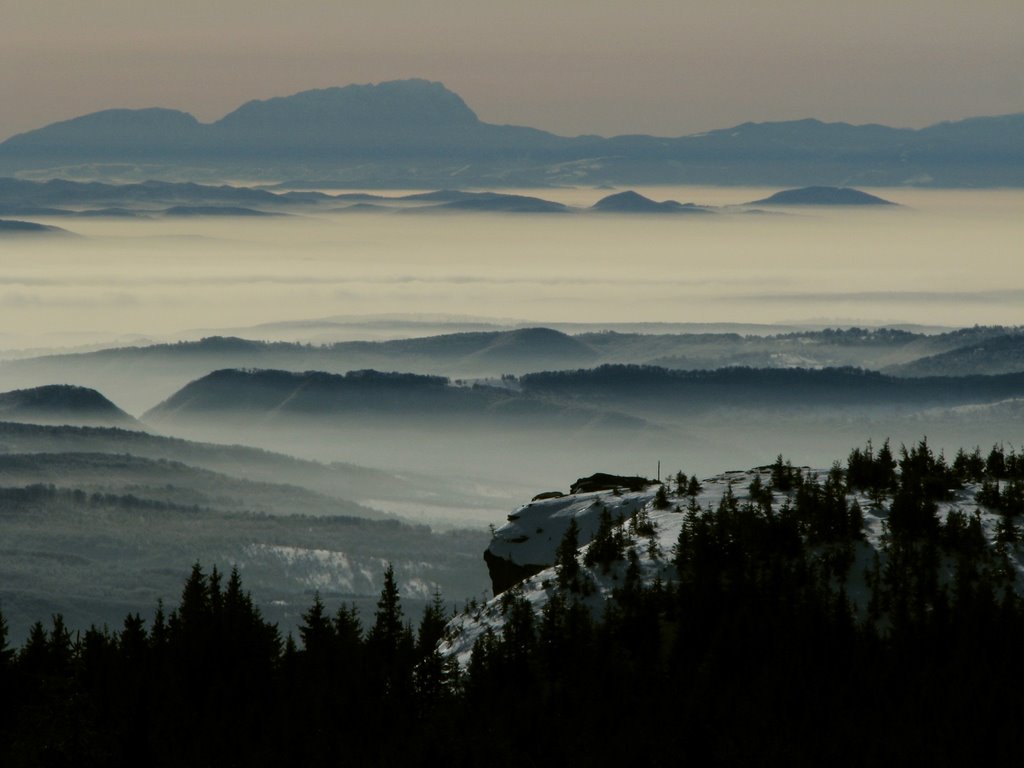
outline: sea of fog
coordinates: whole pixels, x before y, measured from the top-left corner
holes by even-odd
[[[342,315],[416,314],[491,317],[530,322],[705,322],[954,326],[1024,322],[1024,272],[1019,265],[1024,234],[1024,192],[899,189],[868,190],[902,205],[898,208],[808,208],[703,216],[444,214],[345,212],[259,218],[198,218],[138,220],[59,218],[33,219],[69,229],[80,237],[0,240],[0,348],[9,349],[109,342],[116,339],[190,337],[198,329],[238,328],[261,323]],[[764,197],[777,189],[654,187],[637,189],[652,198],[726,206]],[[590,205],[611,190],[582,188],[516,191],[576,205]]]

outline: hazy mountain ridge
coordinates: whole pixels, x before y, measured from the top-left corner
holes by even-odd
[[[917,130],[803,120],[775,123],[752,123],[680,138],[636,136],[566,138],[530,128],[483,124],[462,99],[439,83],[412,80],[317,90],[246,104],[213,124],[201,124],[189,115],[172,110],[107,110],[13,136],[0,144],[0,172],[74,167],[79,172],[102,173],[102,164],[148,163],[151,175],[199,178],[244,170],[273,178],[331,179],[352,185],[434,183],[456,173],[469,184],[521,186],[556,183],[892,184],[1010,186],[1024,185],[1024,114],[977,118]]]
[[[345,516],[369,520],[397,520],[395,517],[345,499],[317,493],[297,485],[241,479],[183,462],[139,457],[128,454],[67,452],[63,453],[0,453],[0,487],[14,487],[41,484],[93,493],[120,495],[182,507],[201,507],[206,511],[241,512],[276,515]]]
[[[202,421],[213,416],[257,424],[310,422],[309,426],[327,427],[331,421],[400,426],[409,419],[453,427],[463,424],[472,427],[503,427],[511,430],[530,427],[549,429],[591,426],[598,421],[638,428],[644,425],[640,420],[522,395],[506,388],[474,385],[470,387],[454,386],[444,377],[402,373],[383,373],[371,370],[352,371],[344,375],[312,371],[300,372],[224,369],[190,383],[142,416],[148,424],[172,426],[180,422]]]
[[[143,410],[172,394],[190,381],[224,367],[323,371],[339,374],[364,368],[388,369],[447,376],[499,376],[505,373],[522,373],[554,365],[584,365],[598,361],[598,353],[576,338],[549,329],[525,328],[508,331],[482,331],[378,342],[345,342],[320,346],[282,342],[264,342],[232,337],[208,337],[199,341],[114,348],[87,353],[62,354],[0,362],[0,381],[20,385],[62,378],[100,388]]]
[[[205,337],[201,341],[113,348],[89,352],[30,357],[0,362],[0,385],[26,387],[62,380],[97,389],[141,413],[191,381],[219,368],[256,368],[298,371],[315,370],[338,374],[360,369],[395,370],[454,378],[490,378],[549,370],[587,368],[602,364],[640,364],[687,370],[742,366],[754,368],[816,368],[849,366],[880,370],[891,375],[1008,373],[1024,369],[1012,354],[971,355],[967,366],[954,370],[914,368],[914,361],[963,348],[987,344],[990,339],[1020,337],[1020,329],[998,326],[962,329],[937,335],[889,329],[850,328],[756,336],[731,333],[653,333],[587,332],[571,335],[545,327],[466,332],[381,341],[355,341],[315,345],[286,342],[268,342],[232,337]]]
[[[8,215],[65,216],[101,215],[126,217],[198,209],[239,212],[281,210],[289,211],[330,200],[329,196],[314,192],[277,193],[249,187],[149,180],[139,183],[116,184],[55,179],[40,181],[0,177],[0,212]]]
[[[993,376],[971,375],[967,376],[897,377],[857,368],[772,368],[764,369],[737,367],[712,370],[673,370],[655,366],[605,365],[594,369],[527,374],[519,379],[524,391],[540,395],[569,397],[585,403],[602,404],[620,408],[626,403],[657,403],[663,407],[688,411],[719,407],[755,410],[766,407],[784,407],[801,410],[819,407],[925,407],[999,401],[1024,394],[1024,371]]]
[[[67,230],[54,226],[18,220],[0,219],[0,237],[36,236],[43,235],[65,235],[70,234]]]
[[[110,426],[126,428],[143,429],[143,425],[98,392],[88,387],[61,385],[49,385],[0,393],[0,420],[50,424],[65,424],[83,426]]]
[[[989,338],[888,368],[885,372],[901,376],[930,376],[962,374],[973,372],[980,372],[991,374],[1009,373],[1024,370],[1024,333],[1019,332]]]
[[[428,502],[442,495],[448,504],[458,507],[480,504],[480,499],[464,489],[460,490],[448,482],[404,471],[401,476],[383,470],[338,462],[326,463],[306,460],[249,446],[190,441],[179,438],[117,428],[56,426],[22,423],[0,422],[0,454],[58,454],[65,453],[126,455],[155,462],[178,463],[252,482],[262,482],[271,477],[275,483],[294,485],[340,501],[374,499]]]

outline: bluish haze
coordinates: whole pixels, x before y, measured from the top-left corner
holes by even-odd
[[[796,0],[752,2],[569,0],[555,4],[531,0],[514,3],[445,1],[427,3],[302,0],[287,4],[243,0],[166,2],[115,0],[89,2],[12,0],[4,5],[0,41],[0,138],[102,108],[164,106],[186,110],[209,122],[244,102],[313,88],[418,76],[442,81],[464,97],[485,122],[527,124],[561,133],[642,133],[678,135],[744,122],[804,118],[918,127],[944,119],[1024,111],[1024,47],[1020,43],[1024,5],[1014,0],[920,0],[825,3]]]

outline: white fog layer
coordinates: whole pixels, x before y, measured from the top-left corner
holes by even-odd
[[[955,326],[1018,323],[1024,299],[1024,273],[1017,263],[1024,234],[1024,194],[1019,191],[944,191],[889,189],[872,191],[901,205],[882,209],[802,208],[701,217],[468,214],[410,215],[403,212],[317,212],[274,217],[149,219],[32,217],[31,221],[60,226],[79,237],[0,239],[0,315],[2,348],[52,347],[127,339],[134,335],[163,339],[195,336],[194,330],[235,328],[275,321],[367,314],[466,315],[537,323],[641,321]],[[755,200],[775,190],[731,188],[651,188],[638,190],[653,198],[722,206]],[[528,190],[548,200],[587,206],[608,193],[608,189]]]

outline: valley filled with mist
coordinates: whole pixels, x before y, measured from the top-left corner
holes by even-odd
[[[822,187],[781,198],[768,188],[507,189],[497,193],[254,189],[171,184],[110,185],[18,182],[2,210],[50,229],[0,234],[4,271],[0,300],[0,489],[4,495],[3,611],[17,640],[35,617],[61,612],[71,623],[111,622],[174,595],[181,573],[196,561],[238,564],[269,618],[294,628],[312,593],[372,607],[384,563],[393,562],[414,613],[438,590],[456,603],[488,593],[482,553],[493,525],[526,499],[600,471],[651,478],[682,468],[698,476],[768,464],[781,452],[799,464],[826,467],[866,440],[912,445],[925,436],[936,450],[1015,443],[1024,405],[1024,333],[1019,324],[1024,282],[1014,264],[1022,237],[1018,191],[873,189],[877,204],[855,205]]]
[[[184,185],[171,185],[145,203],[120,197],[88,203],[89,194],[52,196],[33,205],[32,222],[66,229],[68,236],[2,237],[6,267],[0,305],[4,348],[13,350],[229,335],[266,338],[249,326],[286,321],[305,323],[278,339],[322,342],[366,337],[381,328],[364,328],[362,335],[309,323],[320,318],[375,315],[466,316],[487,324],[739,323],[794,326],[907,325],[948,328],[981,324],[1015,324],[1023,287],[1014,265],[1020,233],[1018,191],[872,190],[899,206],[734,206],[764,198],[779,188],[638,188],[647,198],[716,207],[717,215],[625,213],[520,213],[482,210],[409,213],[407,208],[366,211],[351,201],[287,202],[249,202],[250,209],[289,215],[231,216],[239,201],[210,201]],[[614,190],[522,190],[551,201],[589,207]],[[100,216],[45,215],[70,208],[95,210]],[[199,213],[167,217],[161,212],[177,205]],[[0,219],[26,219],[30,215],[8,207]],[[132,215],[114,216],[110,206]]]
[[[0,768],[262,766],[794,765],[1004,765],[1019,759],[1024,635],[1024,63],[1024,3],[618,2],[376,3],[107,0],[90,4],[10,0],[0,21]]]

